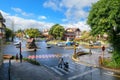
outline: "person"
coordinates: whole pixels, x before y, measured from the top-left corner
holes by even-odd
[[[16,61],[18,61],[18,52],[16,55]]]
[[[20,54],[20,61],[22,64],[22,58],[23,58],[22,54]]]
[[[64,65],[64,70],[68,71],[69,66],[68,62],[65,62]]]
[[[63,58],[60,58],[59,62],[58,67],[62,68],[62,66],[64,63],[64,62]]]

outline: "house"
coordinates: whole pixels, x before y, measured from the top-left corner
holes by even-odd
[[[4,23],[5,21],[5,20],[0,12],[0,66],[2,64],[3,60],[3,53],[2,52],[3,48],[2,50],[3,45],[3,41],[6,41],[4,40],[5,38],[5,27],[6,27]]]
[[[44,29],[42,33],[43,36],[47,37],[49,34],[49,30],[48,29]]]
[[[74,40],[75,38],[79,38],[81,36],[81,32],[79,28],[68,28],[65,30],[64,39],[66,40],[70,39],[68,40]]]

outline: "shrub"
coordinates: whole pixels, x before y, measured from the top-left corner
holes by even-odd
[[[104,59],[103,65],[109,68],[114,68],[115,69],[120,68],[120,64],[119,64],[116,62],[114,61],[116,60]]]
[[[27,61],[32,64],[36,65],[40,65],[40,63],[32,59],[27,58],[23,58],[23,60]]]

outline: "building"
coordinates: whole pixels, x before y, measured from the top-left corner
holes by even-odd
[[[48,29],[44,29],[42,33],[43,36],[48,37],[49,35],[49,30]]]
[[[75,38],[79,38],[81,36],[81,32],[79,28],[67,28],[65,31],[64,38],[65,40],[69,39],[70,40],[74,40]]]
[[[2,64],[3,60],[3,51],[2,53],[3,48],[2,50],[3,45],[3,41],[6,41],[4,40],[5,38],[5,27],[6,27],[4,23],[5,21],[5,20],[0,12],[0,66]]]

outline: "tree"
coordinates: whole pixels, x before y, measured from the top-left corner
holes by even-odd
[[[20,29],[16,31],[16,36],[20,38],[23,38],[23,35],[24,31]]]
[[[91,32],[83,31],[82,34],[81,39],[84,41],[95,41],[95,38],[97,37],[93,37],[90,33]]]
[[[6,27],[5,30],[6,41],[7,39],[8,41],[10,37],[14,36],[13,31],[10,29]]]
[[[59,39],[57,38],[62,39],[63,36],[65,31],[63,27],[64,26],[58,25],[60,24],[57,24],[53,25],[50,29],[49,34],[53,36],[55,39]]]
[[[29,37],[35,38],[40,36],[40,31],[38,29],[30,28],[31,29],[26,29],[25,32]]]
[[[114,49],[113,55],[112,57],[114,61],[119,62],[120,65],[120,61],[117,60],[120,60],[120,0],[99,0],[97,3],[93,4],[91,10],[90,10],[87,23],[89,24],[92,30],[91,31],[92,34],[94,35],[107,33],[109,37],[109,41],[112,45]]]

